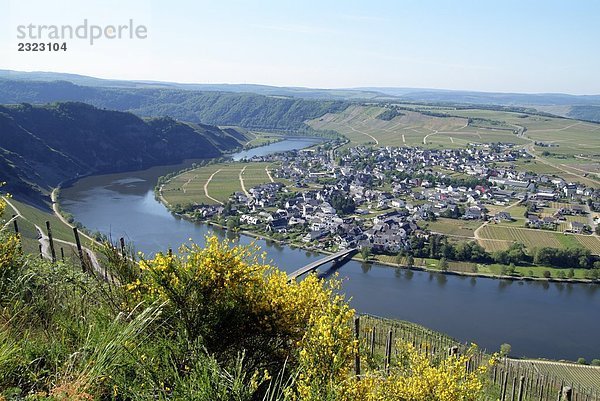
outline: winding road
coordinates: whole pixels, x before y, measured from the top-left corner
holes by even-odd
[[[243,175],[247,167],[247,165],[243,167],[239,174],[239,179],[242,190],[247,197],[251,196],[250,195],[248,191],[246,189],[243,178]]]
[[[38,233],[38,242],[40,243],[42,256],[46,259],[50,260],[52,259],[50,248],[49,238],[40,227],[26,218],[13,203],[4,197],[3,196],[4,201],[12,208],[15,213],[15,218],[20,218],[23,220],[28,222],[33,225]],[[93,251],[83,246],[82,249],[88,256],[94,270],[103,277],[104,271]],[[64,224],[72,229],[74,226],[67,221],[58,211],[58,206],[56,202],[56,188],[51,194],[52,205],[54,213],[60,220]],[[67,245],[76,249],[76,243],[60,239],[54,238],[53,241]],[[95,243],[97,243],[97,241],[85,233],[79,232],[80,236],[86,238]]]
[[[211,175],[208,179],[204,185],[204,192],[206,197],[221,205],[224,203],[216,199],[211,196],[210,195],[208,191],[208,186],[215,175],[221,171],[223,169],[219,169],[212,173]]]

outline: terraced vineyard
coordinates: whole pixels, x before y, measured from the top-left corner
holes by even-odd
[[[531,153],[535,154],[536,160],[519,161],[515,163],[524,169],[539,173],[559,175],[568,181],[584,183],[591,186],[600,185],[600,167],[597,149],[600,147],[600,124],[563,118],[516,112],[476,109],[460,109],[406,104],[398,111],[402,114],[389,120],[378,118],[386,109],[382,107],[362,105],[355,105],[337,113],[329,113],[319,118],[307,121],[308,125],[317,130],[334,130],[350,139],[348,146],[367,144],[378,146],[413,146],[454,148],[463,147],[471,143],[480,143],[503,142],[527,146]]]
[[[268,163],[221,163],[202,167],[180,174],[162,187],[162,196],[171,204],[181,204],[192,202],[202,204],[215,204],[226,201],[233,192],[246,190],[263,183],[272,182],[265,168],[272,166]],[[242,181],[245,187],[242,188]]]
[[[561,242],[556,237],[557,233],[540,230],[533,230],[518,228],[499,226],[489,224],[480,230],[480,234],[481,238],[511,241],[522,243],[528,248],[539,247],[561,247]]]
[[[572,386],[583,390],[587,389],[591,390],[590,392],[600,393],[600,367],[550,361],[524,360],[526,361],[511,360],[511,364],[517,367],[521,367],[527,369],[531,369],[545,376],[553,376],[565,381],[566,385]]]
[[[544,247],[550,247],[559,248],[581,246],[589,249],[594,254],[600,254],[600,242],[598,238],[594,236],[565,234],[551,231],[522,228],[488,224],[479,231],[481,245],[485,247],[488,251],[493,251],[507,248],[511,242],[518,242],[524,244],[527,248]],[[493,241],[495,240],[501,240],[507,242]]]
[[[596,236],[575,236],[576,240],[583,246],[591,250],[592,253],[597,255],[600,254],[600,238]]]
[[[491,370],[484,400],[508,399],[517,399],[520,385],[519,378],[523,377],[523,400],[536,401],[542,400],[549,401],[556,400],[563,384],[572,387],[574,399],[596,401],[600,399],[600,367],[587,366],[560,362],[536,360],[524,360],[504,358]],[[413,323],[386,319],[362,314],[359,323],[359,339],[361,347],[369,357],[365,363],[371,367],[381,369],[385,366],[388,359],[393,364],[397,362],[399,340],[410,343],[423,352],[427,352],[433,359],[445,357],[451,347],[457,347],[459,353],[464,351],[467,346],[447,336]],[[470,362],[475,367],[489,359],[485,352],[477,352]],[[391,338],[392,344],[388,346]]]

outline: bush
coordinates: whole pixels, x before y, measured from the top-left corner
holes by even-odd
[[[299,282],[289,282],[285,273],[265,264],[254,247],[231,247],[228,241],[219,242],[216,237],[209,237],[204,249],[195,244],[181,247],[179,255],[157,254],[154,259],[141,261],[140,277],[124,285],[136,302],[167,302],[164,310],[175,330],[184,333],[189,343],[200,341],[210,354],[214,354],[222,362],[235,360],[243,351],[248,366],[278,371],[287,363],[289,367],[298,364],[314,369],[320,366],[317,360],[336,358],[336,365],[343,366],[352,355],[353,343],[350,323],[354,312],[336,291],[340,285],[336,280],[322,281],[311,275]],[[330,373],[338,371],[328,364]]]
[[[337,399],[358,400],[401,400],[424,401],[468,401],[480,399],[483,385],[483,378],[488,368],[494,364],[497,359],[491,358],[488,365],[484,365],[470,373],[466,369],[467,363],[477,349],[473,347],[462,356],[450,356],[435,364],[427,354],[417,352],[413,345],[409,343],[399,344],[400,353],[398,366],[392,367],[389,375],[378,373],[368,373],[359,380],[353,379],[348,381],[343,391],[343,396]]]
[[[586,365],[587,363],[586,359],[582,357],[580,357],[579,359],[578,357],[577,363],[581,365]]]
[[[507,343],[503,343],[500,348],[500,355],[505,356],[509,356],[510,353],[512,349],[511,345]]]
[[[472,372],[466,372],[466,362],[474,355],[475,349],[440,361],[427,353],[420,353],[410,344],[400,344],[398,363],[387,376],[379,371],[366,371],[360,381],[352,374],[353,358],[358,349],[351,324],[354,312],[339,292],[340,284],[336,279],[324,281],[311,274],[300,282],[288,282],[286,274],[267,265],[254,247],[231,247],[229,242],[210,237],[205,248],[193,244],[182,247],[178,255],[159,254],[138,264],[120,255],[120,251],[107,244],[104,257],[110,280],[105,282],[61,262],[53,265],[36,257],[27,258],[17,253],[8,266],[17,266],[10,277],[0,276],[3,319],[0,329],[0,398],[20,400],[24,394],[35,400],[185,400],[192,399],[249,401],[259,399],[299,401],[396,399],[431,400],[476,400],[480,394],[487,364]]]

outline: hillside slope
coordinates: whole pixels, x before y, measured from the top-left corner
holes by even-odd
[[[216,125],[233,125],[251,128],[284,130],[288,131],[307,130],[304,121],[322,116],[328,112],[339,112],[347,107],[348,103],[340,101],[307,100],[296,98],[266,96],[249,93],[239,93],[147,88],[106,88],[81,86],[65,81],[42,82],[32,81],[6,80],[0,78],[0,103],[44,103],[60,101],[76,101],[88,103],[98,107],[131,112],[143,117],[159,117],[167,115],[183,121]]]
[[[17,106],[0,106],[0,180],[8,183],[7,190],[15,195],[32,199],[38,198],[41,193],[66,179],[89,173],[100,173],[139,169],[162,164],[176,163],[188,158],[203,158],[218,157],[222,152],[240,146],[240,142],[228,133],[216,127],[207,125],[189,125],[167,118],[144,120],[130,113],[102,110],[83,103],[59,103],[50,105],[36,106],[25,104]]]

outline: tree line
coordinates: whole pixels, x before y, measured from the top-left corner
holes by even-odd
[[[576,247],[561,249],[546,247],[533,248],[528,252],[522,243],[514,243],[506,250],[495,251],[491,253],[487,251],[480,245],[474,241],[454,243],[449,241],[446,236],[433,234],[428,237],[413,235],[409,236],[409,249],[399,253],[403,255],[408,255],[415,257],[483,263],[496,263],[506,265],[527,265],[531,264],[561,268],[582,268],[586,269],[595,268],[600,269],[600,261],[586,248]]]

